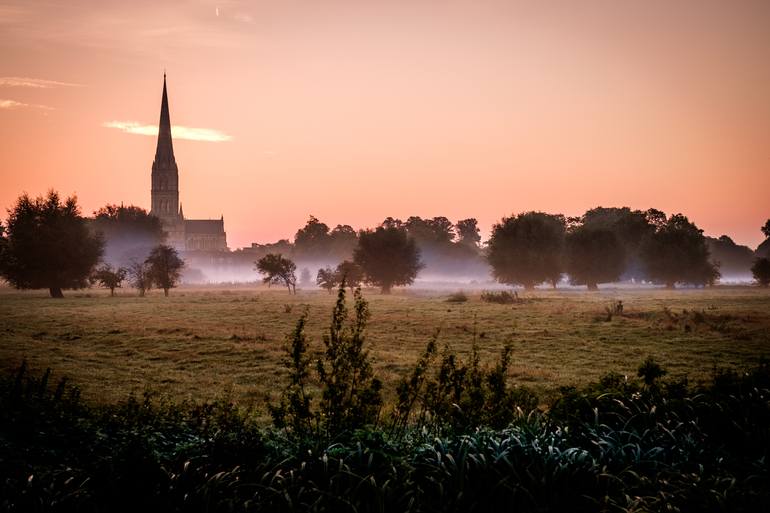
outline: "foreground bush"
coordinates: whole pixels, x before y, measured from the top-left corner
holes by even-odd
[[[0,382],[0,511],[511,511],[767,511],[770,506],[770,368],[765,363],[747,373],[717,372],[709,385],[693,388],[680,381],[663,382],[659,366],[651,359],[640,368],[641,380],[612,374],[583,389],[565,389],[546,413],[520,414],[504,429],[480,428],[465,434],[448,430],[436,437],[413,424],[396,435],[386,429],[366,428],[329,442],[313,437],[297,439],[253,424],[249,413],[226,399],[207,404],[169,404],[147,395],[109,406],[93,407],[80,402],[78,391],[64,382],[50,383],[50,372],[40,378],[28,375],[25,368]]]

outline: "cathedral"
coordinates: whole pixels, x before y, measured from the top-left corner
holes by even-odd
[[[179,181],[177,164],[174,157],[165,73],[164,78],[157,147],[151,175],[151,214],[159,218],[166,233],[166,243],[179,251],[190,252],[228,252],[223,218],[211,220],[201,220],[185,219],[179,199]]]

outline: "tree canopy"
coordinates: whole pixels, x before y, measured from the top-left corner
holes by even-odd
[[[75,196],[68,198],[62,203],[57,192],[51,190],[46,197],[31,198],[25,194],[18,198],[16,205],[10,210],[6,225],[7,236],[3,244],[4,248],[0,273],[13,286],[23,289],[48,288],[52,297],[63,297],[62,290],[83,288],[88,285],[88,278],[103,253],[103,241],[100,236],[89,231],[86,220],[82,217]]]
[[[290,293],[296,293],[296,264],[291,260],[284,257],[280,254],[273,254],[271,253],[264,256],[256,262],[256,269],[259,273],[264,275],[263,282],[269,286],[273,284],[282,284],[286,286]]]
[[[120,288],[127,275],[127,270],[121,267],[115,268],[110,265],[105,263],[100,266],[95,270],[90,278],[91,283],[99,283],[101,286],[110,290],[110,296],[114,296],[114,292],[115,288]]]
[[[641,246],[641,255],[648,277],[655,282],[663,283],[669,288],[673,288],[679,283],[698,285],[707,285],[712,284],[719,278],[720,274],[717,268],[710,260],[708,246],[701,230],[680,213],[669,217],[665,223],[658,226],[653,234],[647,237]]]
[[[132,259],[144,259],[148,255],[152,248],[163,242],[165,237],[160,220],[156,217],[148,214],[146,210],[136,206],[107,205],[94,212],[94,218],[90,220],[90,224],[94,231],[101,233],[105,241],[104,260],[121,265],[128,265]]]
[[[591,228],[583,224],[567,232],[565,243],[565,268],[570,277],[570,283],[577,285],[587,285],[589,290],[598,290],[598,284],[617,281],[623,272],[625,263],[625,249],[613,231],[607,229]]]
[[[757,258],[752,265],[751,270],[753,276],[756,282],[762,287],[766,288],[770,283],[770,259],[766,258]]]
[[[358,245],[354,252],[354,261],[363,271],[367,283],[381,288],[383,294],[389,294],[393,286],[412,284],[423,265],[420,260],[420,253],[413,238],[409,237],[405,229],[394,226],[380,226],[373,230],[360,231]]]
[[[184,266],[184,261],[179,257],[177,252],[173,247],[166,245],[157,245],[150,253],[146,260],[148,267],[148,274],[150,282],[157,287],[164,290],[164,295],[168,296],[170,289],[175,287],[181,278],[181,273]]]
[[[495,224],[488,245],[488,260],[492,268],[492,274],[500,282],[512,285],[519,284],[530,290],[547,280],[555,284],[562,272],[562,255],[565,231],[565,220],[563,216],[536,212],[528,212],[501,219],[500,223]]]

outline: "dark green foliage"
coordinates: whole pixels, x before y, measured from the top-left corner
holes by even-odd
[[[765,236],[766,238],[770,238],[770,219],[768,219],[765,223],[761,229],[761,231]]]
[[[652,357],[648,357],[639,368],[637,373],[639,377],[643,379],[644,383],[647,387],[655,387],[658,379],[665,375],[668,372],[660,366]]]
[[[758,284],[762,287],[768,287],[770,284],[770,258],[756,258],[751,268],[752,275]]]
[[[52,387],[50,371],[41,378],[30,378],[24,369],[0,382],[0,511],[267,511],[369,511],[416,512],[439,511],[747,511],[767,511],[770,504],[770,404],[770,367],[764,362],[750,372],[715,371],[712,384],[694,389],[664,382],[655,393],[614,373],[583,389],[565,390],[546,414],[531,415],[502,430],[480,429],[470,433],[438,435],[408,428],[391,437],[378,430],[361,431],[331,445],[312,441],[289,440],[253,425],[246,411],[226,399],[201,405],[163,403],[150,395],[99,408],[84,405],[67,383]]]
[[[618,281],[624,270],[626,259],[624,247],[612,231],[605,229],[598,229],[590,228],[585,225],[581,225],[569,231],[566,237],[565,250],[565,270],[569,274],[571,283],[578,285],[587,285],[589,290],[598,290],[598,284]]]
[[[381,390],[381,381],[374,376],[368,351],[364,350],[366,324],[370,315],[367,302],[363,298],[359,288],[354,292],[354,317],[349,320],[345,300],[345,283],[341,282],[328,333],[323,336],[325,351],[323,358],[317,362],[317,369],[322,391],[319,407],[319,414],[321,426],[328,435],[333,436],[339,433],[352,431],[366,426],[376,425],[382,405]]]
[[[720,274],[717,268],[710,262],[708,248],[701,230],[680,213],[671,216],[665,223],[657,227],[656,231],[646,239],[641,248],[641,254],[648,276],[654,281],[666,284],[667,288],[674,288],[677,283],[683,283],[697,285],[711,285],[719,278]]]
[[[271,253],[264,256],[256,262],[256,269],[259,273],[264,275],[263,282],[269,285],[276,284],[282,284],[286,286],[290,293],[296,293],[296,264],[288,258],[284,258],[281,254],[273,254]]]
[[[563,216],[552,215],[539,212],[529,212],[502,219],[500,223],[494,225],[488,247],[487,259],[492,268],[492,274],[499,282],[511,285],[522,285],[529,290],[541,283],[548,281],[555,285],[562,273],[562,257],[565,229],[565,220]]]
[[[352,433],[356,430],[377,424],[382,404],[380,380],[374,376],[368,352],[364,349],[366,324],[369,316],[368,306],[359,289],[354,292],[354,318],[349,318],[345,300],[345,283],[341,281],[328,333],[323,336],[325,350],[321,359],[316,362],[317,379],[311,383],[310,361],[304,330],[306,315],[302,316],[290,338],[286,366],[289,372],[289,383],[283,393],[279,405],[271,405],[270,409],[276,428],[285,429],[294,438],[302,438],[311,434],[331,438]],[[312,410],[309,388],[312,384],[320,388],[321,392],[317,408]]]
[[[507,375],[511,360],[511,346],[505,345],[498,361],[493,368],[485,368],[481,366],[477,345],[474,341],[472,352],[467,361],[460,361],[455,353],[445,346],[435,369],[431,369],[436,353],[436,336],[433,336],[409,377],[402,380],[397,387],[398,400],[394,413],[394,428],[402,430],[411,423],[417,427],[430,426],[441,429],[446,428],[456,432],[462,432],[485,426],[500,429],[510,424],[517,415],[535,410],[537,403],[537,397],[525,388],[507,386]]]
[[[305,333],[306,313],[299,320],[289,339],[287,350],[288,356],[285,360],[285,365],[289,373],[289,383],[285,389],[278,405],[269,405],[270,412],[275,426],[280,429],[288,429],[294,435],[301,438],[313,433],[315,416],[311,410],[311,400],[308,388],[310,377],[310,369],[311,359],[307,353],[308,348]]]
[[[114,268],[108,264],[103,264],[94,271],[90,278],[91,283],[99,283],[101,286],[110,290],[110,295],[114,297],[114,292],[115,288],[120,288],[127,275],[127,270],[123,268]]]
[[[89,277],[103,252],[103,242],[100,236],[90,233],[85,220],[80,214],[75,197],[68,198],[63,204],[56,192],[50,191],[46,197],[31,198],[25,194],[19,197],[15,206],[10,210],[5,229],[6,235],[3,244],[1,274],[14,287],[22,289],[48,288],[52,297],[62,297],[62,289],[79,289],[87,286]]]
[[[165,245],[157,245],[150,253],[145,262],[147,265],[147,271],[150,282],[156,287],[164,290],[164,295],[168,296],[170,289],[176,286],[181,276],[181,272],[184,266],[184,261],[179,257],[177,252],[173,247]]]
[[[388,294],[393,286],[408,285],[412,283],[423,266],[420,260],[420,253],[417,248],[414,239],[408,235],[405,229],[393,226],[381,226],[373,230],[367,230],[359,232],[359,241],[354,253],[354,262],[363,270],[366,282],[372,285],[381,287],[383,294]]]

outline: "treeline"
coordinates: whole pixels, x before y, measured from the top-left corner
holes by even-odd
[[[599,284],[623,281],[659,283],[671,288],[678,284],[706,286],[715,284],[721,275],[751,274],[762,287],[770,284],[770,237],[755,252],[734,242],[726,235],[717,239],[704,236],[702,230],[680,213],[668,216],[661,211],[598,207],[577,218],[532,211],[507,217],[493,226],[490,239],[483,244],[476,218],[468,218],[452,223],[447,217],[424,218],[413,216],[404,221],[389,217],[376,227],[357,231],[347,224],[331,228],[313,216],[296,233],[293,239],[216,255],[222,265],[260,271],[266,283],[282,283],[293,292],[298,282],[296,271],[300,267],[299,284],[334,289],[344,277],[351,284],[366,283],[388,292],[395,286],[412,284],[419,273],[429,278],[495,279],[499,282],[531,289],[544,283],[555,287],[566,277],[571,284],[597,289]],[[107,205],[90,218],[82,217],[74,197],[62,201],[53,190],[46,198],[21,196],[0,229],[0,275],[18,288],[49,288],[52,295],[60,296],[62,289],[83,287],[98,282],[113,291],[127,275],[136,277],[152,251],[161,246],[165,236],[159,220],[139,207]],[[179,279],[179,273],[165,274],[171,278],[154,280],[167,292]],[[770,236],[770,219],[761,229],[766,238]],[[132,280],[140,291],[146,290],[141,279]],[[93,274],[100,261],[103,265]]]

